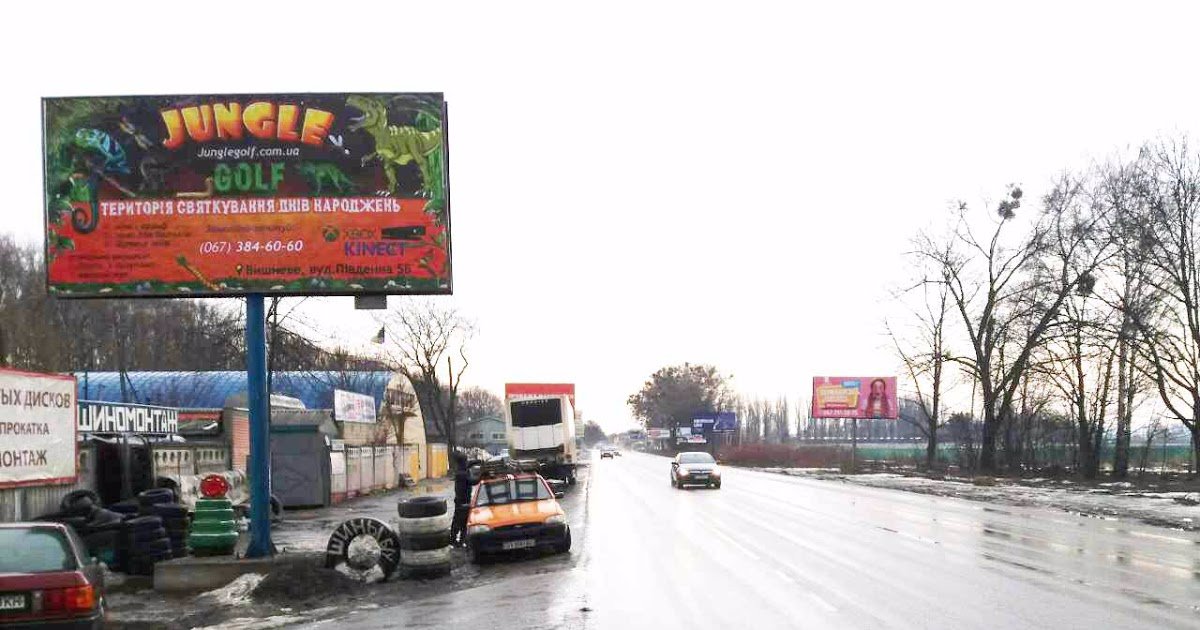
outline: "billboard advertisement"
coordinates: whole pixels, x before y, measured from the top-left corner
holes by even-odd
[[[692,421],[694,430],[699,430],[715,432],[734,432],[737,428],[736,414],[732,412],[719,412],[717,413],[702,413],[693,415]]]
[[[76,382],[74,377],[0,370],[0,488],[34,485],[75,483],[77,477],[77,432]]]
[[[532,397],[565,395],[569,397],[573,409],[576,407],[575,396],[575,385],[563,383],[505,383],[505,399],[524,398]]]
[[[43,98],[44,186],[48,291],[59,297],[233,295],[255,292],[282,295],[443,294],[452,293],[445,103],[441,93],[331,94],[297,93],[61,98]]]
[[[852,419],[857,418],[898,419],[897,377],[813,377],[812,418]]]
[[[77,428],[80,433],[156,434],[168,435],[179,433],[179,409],[142,405],[85,401],[80,401]]]
[[[334,420],[341,422],[375,423],[377,419],[375,401],[372,396],[334,389]]]

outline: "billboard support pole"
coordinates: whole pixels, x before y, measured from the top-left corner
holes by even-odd
[[[250,538],[246,556],[251,558],[271,556],[274,551],[270,532],[269,395],[267,388],[264,298],[263,294],[249,294],[246,298],[246,326],[245,330],[249,418],[250,455],[248,469],[251,499],[250,506]]]
[[[857,472],[857,418],[852,418],[852,443],[851,472],[852,474]]]

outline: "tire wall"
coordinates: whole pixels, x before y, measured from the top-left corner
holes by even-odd
[[[76,483],[65,485],[50,485],[0,489],[0,522],[17,522],[32,519],[40,515],[59,511],[60,500],[69,492],[80,489],[96,490],[95,483],[95,466],[96,448],[91,445],[80,444],[77,453],[77,467],[78,475]]]

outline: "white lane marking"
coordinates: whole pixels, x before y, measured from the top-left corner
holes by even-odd
[[[838,612],[837,608],[821,597],[814,593],[810,592],[807,594],[811,600],[827,612],[832,613]]]
[[[776,573],[784,580],[789,582],[796,583],[796,579],[786,572],[780,569],[775,569]]]
[[[732,546],[736,548],[753,560],[761,562],[763,559],[760,555],[748,547],[737,541],[728,535],[715,528],[709,528],[712,532]]]

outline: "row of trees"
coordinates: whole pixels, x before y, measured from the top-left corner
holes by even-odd
[[[1200,158],[1181,140],[1150,143],[1132,155],[1058,178],[1033,212],[1026,213],[1023,190],[1015,185],[985,213],[959,202],[946,232],[919,234],[911,254],[917,281],[899,296],[910,308],[910,316],[888,327],[920,405],[931,464],[940,428],[949,422],[947,399],[970,399],[970,417],[979,421],[978,468],[987,472],[1018,472],[1036,464],[1036,442],[1062,419],[1071,427],[1077,470],[1090,478],[1100,473],[1102,448],[1107,436],[1115,434],[1113,473],[1123,478],[1129,470],[1131,437],[1139,406],[1152,400],[1190,431],[1194,453],[1200,453],[1200,262],[1197,252],[1197,230],[1200,219]]]
[[[52,372],[164,370],[183,371],[245,370],[243,308],[232,308],[228,301],[195,299],[129,299],[61,300],[47,295],[42,251],[0,234],[0,367]],[[474,332],[473,322],[438,300],[405,300],[401,307],[381,319],[379,358],[366,358],[345,349],[328,348],[293,329],[290,317],[299,299],[272,299],[267,315],[270,371],[298,371],[329,380],[332,387],[354,389],[357,370],[398,369],[413,382],[423,413],[453,447],[457,442],[456,422],[464,417],[460,409],[460,384],[468,365],[466,347]],[[403,418],[413,413],[410,401],[385,401],[386,422],[402,440]],[[487,409],[494,413],[499,402],[485,392],[468,391],[463,401],[468,418]]]

